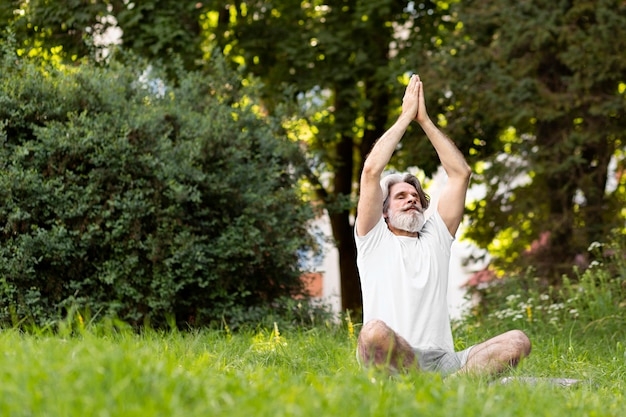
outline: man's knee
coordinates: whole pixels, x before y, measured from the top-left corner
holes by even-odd
[[[388,344],[393,338],[394,331],[381,320],[371,320],[364,325],[361,330],[358,337],[359,343],[372,344]]]
[[[522,357],[528,356],[531,352],[532,346],[531,342],[529,338],[523,331],[519,330],[512,330],[511,333],[512,342],[517,346],[517,349],[520,353]]]
[[[408,342],[399,335],[384,322],[380,320],[372,320],[365,324],[359,333],[358,342],[358,351],[359,357],[364,365],[378,365],[387,366],[394,370],[408,369],[414,366],[416,360],[414,352]]]
[[[382,320],[372,320],[365,324],[361,330],[358,337],[358,350],[360,358],[365,364],[373,363],[378,363],[383,360],[393,343],[393,332]]]
[[[519,330],[512,330],[504,334],[507,336],[508,343],[510,347],[510,351],[512,352],[512,360],[513,364],[517,364],[518,361],[530,355],[532,348],[531,342],[529,338],[523,331]]]

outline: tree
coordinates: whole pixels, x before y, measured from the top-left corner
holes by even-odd
[[[168,62],[168,57],[176,54],[187,70],[197,69],[203,57],[201,17],[203,12],[202,3],[167,0],[132,2],[121,0],[61,0],[55,1],[39,0],[19,1],[21,0],[3,1],[0,7],[0,29],[12,28],[21,46],[33,53],[37,51],[47,51],[61,47],[56,53],[67,61],[73,61],[94,54],[100,45],[94,45],[111,27],[123,28],[123,47],[156,63],[161,60]]]
[[[447,81],[441,88],[449,91],[449,99],[445,103],[450,129],[458,135],[466,135],[474,140],[473,152],[482,158],[475,180],[487,188],[486,200],[474,204],[469,216],[471,220],[467,234],[482,247],[496,249],[495,240],[502,245],[495,253],[503,261],[515,261],[522,266],[532,264],[549,283],[559,283],[561,274],[568,273],[592,241],[602,241],[613,227],[624,227],[625,178],[621,173],[624,168],[626,54],[626,3],[620,0],[587,1],[583,0],[549,2],[476,0],[459,2],[454,10],[459,23],[455,43],[447,44],[439,57],[443,71],[439,79]],[[529,250],[533,241],[539,242],[541,237],[550,237],[535,250]],[[618,185],[608,186],[611,176],[616,176]],[[618,168],[609,168],[613,160]]]
[[[64,57],[68,62],[90,54],[92,43],[89,38],[99,32],[104,32],[110,24],[104,17],[108,15],[106,2],[99,1],[71,0],[54,1],[38,0],[30,0],[26,2],[19,0],[3,1],[0,7],[0,28],[3,32],[9,28],[14,32],[18,42],[18,47],[26,49],[30,53],[46,54],[53,48],[58,55]]]

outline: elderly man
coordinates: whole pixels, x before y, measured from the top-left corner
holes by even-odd
[[[439,130],[429,117],[425,105],[423,86],[419,76],[413,74],[404,94],[401,114],[392,127],[377,141],[365,162],[361,178],[355,234],[358,255],[357,260],[363,294],[363,327],[359,335],[357,356],[362,364],[381,366],[391,370],[406,370],[417,367],[422,370],[439,372],[444,375],[456,372],[497,373],[517,363],[531,352],[531,343],[523,331],[513,330],[459,352],[455,353],[447,304],[448,274],[451,244],[462,219],[471,170],[455,144]],[[423,214],[429,204],[429,198],[424,192],[418,179],[412,175],[394,174],[381,179],[382,173],[405,132],[412,121],[416,121],[422,128],[437,153],[448,178],[441,191],[436,211],[426,220]]]

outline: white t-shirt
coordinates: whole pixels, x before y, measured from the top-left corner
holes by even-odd
[[[357,264],[360,276],[363,298],[363,323],[374,319],[380,319],[407,340],[413,348],[424,349],[441,349],[453,352],[454,348],[447,303],[448,276],[451,245],[454,239],[439,214],[435,212],[427,221],[417,237],[396,236],[389,230],[383,217],[367,235],[360,237],[355,234],[357,250]]]

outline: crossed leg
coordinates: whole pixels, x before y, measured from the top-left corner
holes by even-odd
[[[387,369],[393,371],[404,371],[418,368],[418,363],[413,349],[405,339],[380,320],[372,320],[364,325],[358,337],[358,355],[361,362],[366,366],[373,366]],[[466,364],[457,372],[476,374],[497,374],[511,367],[515,367],[521,359],[529,355],[531,350],[531,343],[526,334],[519,330],[512,330],[497,336],[475,346],[471,349]]]
[[[476,374],[496,374],[512,367],[516,367],[522,358],[529,356],[531,349],[531,344],[530,340],[525,333],[519,330],[511,330],[474,346],[471,350],[466,365],[458,372]]]

